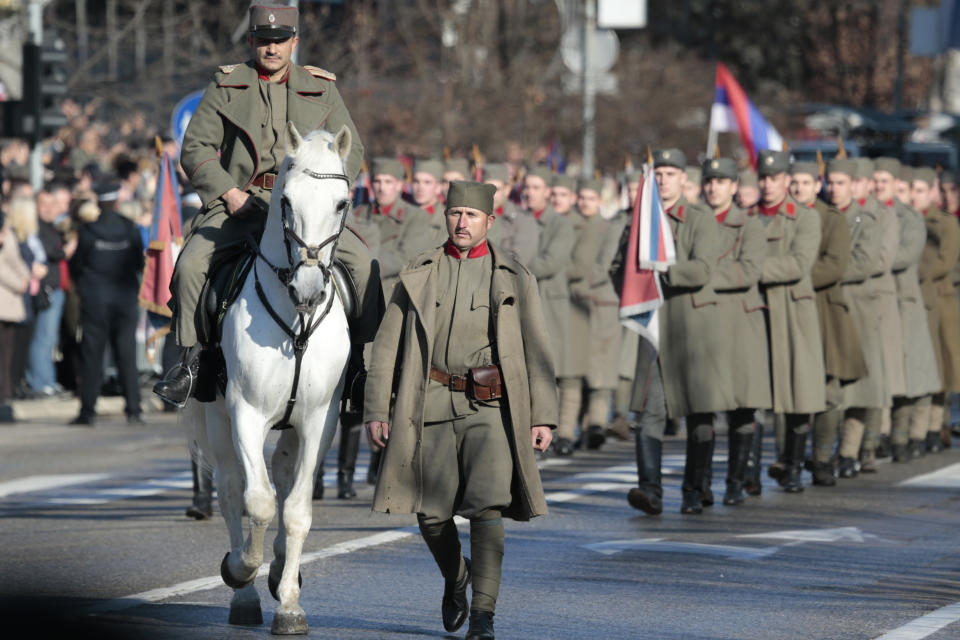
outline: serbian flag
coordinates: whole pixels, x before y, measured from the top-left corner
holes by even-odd
[[[664,303],[659,274],[676,262],[676,254],[672,234],[653,174],[652,166],[648,163],[645,167],[639,195],[634,205],[628,240],[619,310],[620,321],[624,326],[641,334],[658,348],[658,332],[655,312]]]
[[[155,341],[170,330],[162,325],[168,325],[172,314],[168,304],[171,298],[170,284],[179,249],[183,242],[179,188],[173,160],[167,153],[162,154],[160,168],[155,194],[152,220],[146,252],[145,269],[139,296],[139,304],[148,311],[147,342],[148,356],[152,363]]]
[[[712,108],[709,128],[711,132],[738,132],[742,142],[749,155],[752,166],[756,168],[758,151],[766,149],[780,150],[783,146],[783,138],[762,116],[726,67],[718,62],[716,73],[715,88],[715,96]]]

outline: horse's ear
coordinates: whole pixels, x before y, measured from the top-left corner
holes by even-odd
[[[342,160],[346,160],[350,152],[352,145],[352,134],[350,130],[346,125],[342,125],[335,137],[334,146],[335,149],[340,156]]]
[[[288,154],[295,155],[303,142],[303,139],[292,121],[288,121],[285,131],[285,147]]]

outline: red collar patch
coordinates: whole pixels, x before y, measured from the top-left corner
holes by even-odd
[[[489,254],[489,250],[487,242],[486,241],[470,249],[466,257],[469,259],[478,258]],[[448,239],[444,246],[444,248],[446,255],[459,259],[461,259],[460,250]]]
[[[791,202],[787,202],[786,207],[786,211],[787,215],[791,217],[795,217],[796,215],[796,210],[795,205]]]
[[[546,209],[545,208],[538,211],[533,211],[531,212],[534,218],[539,221],[540,219],[543,215]]]
[[[270,82],[269,75],[265,73],[257,66],[258,79],[265,81]],[[290,72],[288,68],[286,75],[279,81],[279,84],[286,84],[289,78]]]
[[[676,204],[668,209],[667,208],[667,213],[672,216],[681,221],[685,220],[684,219],[685,210],[684,206],[678,203],[674,203]]]

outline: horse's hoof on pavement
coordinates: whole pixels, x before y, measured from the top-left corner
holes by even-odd
[[[249,579],[245,581],[238,580],[230,574],[228,563],[230,552],[227,552],[224,557],[221,563],[220,571],[222,579],[226,585],[234,589],[241,589],[252,584],[256,576],[256,571],[254,571]]]
[[[301,611],[293,613],[283,613],[277,612],[274,617],[271,628],[271,633],[275,635],[304,635],[308,633],[309,628],[306,621],[305,613]]]
[[[274,599],[279,602],[280,600],[278,593],[279,583],[279,579],[274,579],[272,572],[268,576],[268,587],[271,594]],[[302,580],[302,573],[298,572],[298,586],[302,588],[303,581]]]
[[[248,626],[258,626],[263,624],[264,620],[259,602],[249,602],[236,605],[231,604],[229,615],[229,624],[233,625]]]

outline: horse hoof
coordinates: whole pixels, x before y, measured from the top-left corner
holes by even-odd
[[[229,624],[233,625],[248,626],[258,626],[263,624],[264,620],[259,602],[254,602],[250,603],[245,603],[237,605],[231,605],[229,616]]]
[[[249,579],[245,581],[238,580],[230,574],[228,563],[230,552],[227,552],[221,563],[220,571],[223,582],[229,587],[236,589],[242,589],[252,584],[256,576],[256,571],[254,571]]]
[[[271,594],[274,599],[279,602],[280,600],[279,596],[278,596],[279,580],[274,578],[272,573],[268,575],[268,587]],[[302,573],[298,572],[298,586],[302,588],[303,581],[302,580]]]
[[[271,633],[275,635],[306,635],[309,630],[304,611],[292,613],[276,613],[273,619],[271,629]]]

